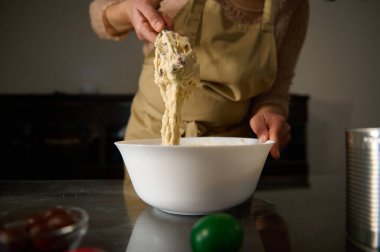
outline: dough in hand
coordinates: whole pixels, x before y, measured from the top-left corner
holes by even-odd
[[[184,101],[198,84],[200,76],[200,70],[196,55],[191,46],[188,38],[172,31],[164,30],[159,33],[155,42],[154,74],[156,86],[158,85],[165,104],[165,111],[162,120],[161,136],[162,138],[162,145],[178,145],[180,141],[181,109]]]

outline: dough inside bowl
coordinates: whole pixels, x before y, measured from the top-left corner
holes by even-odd
[[[260,142],[256,139],[252,138],[241,138],[221,137],[199,137],[195,138],[181,138],[180,142],[180,146],[200,146],[198,147],[205,146],[222,146],[241,145],[248,145],[257,144]]]

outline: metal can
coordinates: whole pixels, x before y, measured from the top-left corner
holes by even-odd
[[[379,209],[380,199],[379,195],[380,189],[380,128],[357,128],[346,130],[346,170],[347,174],[346,179],[346,229],[348,238],[358,245],[373,249],[380,249],[380,216]]]

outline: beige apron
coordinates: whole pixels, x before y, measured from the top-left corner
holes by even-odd
[[[250,99],[270,89],[275,77],[277,69],[277,60],[274,33],[274,0],[266,0],[264,6],[261,22],[254,24],[246,24],[234,22],[225,17],[221,5],[214,0],[190,0],[174,19],[175,26],[174,30],[189,37],[196,52],[201,69],[200,75],[201,83],[184,103],[182,111],[182,119],[181,136],[251,136],[251,131],[249,125]],[[145,59],[139,83],[139,89],[132,104],[131,115],[125,135],[125,139],[154,138],[160,138],[160,133],[162,116],[164,112],[164,104],[159,89],[154,82],[154,68],[153,64],[154,50]]]

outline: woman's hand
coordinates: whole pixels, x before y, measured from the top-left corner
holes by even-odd
[[[273,158],[276,159],[280,159],[280,150],[287,146],[290,141],[291,137],[290,131],[291,129],[284,116],[276,109],[272,107],[265,107],[257,111],[257,112],[250,120],[250,125],[253,131],[257,136],[260,142],[264,142],[268,140],[276,141],[272,148],[270,152]]]
[[[157,34],[165,28],[171,29],[173,28],[173,24],[171,20],[167,15],[162,13],[157,10],[159,6],[160,0],[125,0],[112,5],[106,10],[106,16],[109,22],[116,30],[121,31],[132,24],[136,32],[137,37],[141,40],[146,41],[153,43],[155,41]]]

